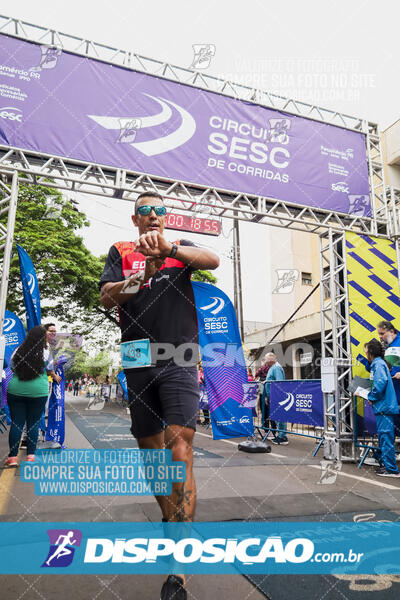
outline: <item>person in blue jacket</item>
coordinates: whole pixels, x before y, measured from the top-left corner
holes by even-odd
[[[385,349],[384,359],[390,366],[390,373],[393,383],[398,405],[400,406],[400,333],[398,332],[390,321],[383,320],[378,323],[377,330],[380,341]],[[356,359],[362,363],[368,372],[370,372],[370,365],[367,359],[360,354],[359,354]],[[394,420],[395,426],[395,434],[400,437],[400,414],[396,415]]]
[[[376,419],[379,442],[379,458],[381,465],[376,471],[376,474],[380,476],[400,478],[400,474],[396,464],[395,448],[394,443],[395,439],[394,426],[394,415],[399,414],[399,409],[390,372],[386,363],[383,359],[384,354],[384,350],[380,342],[374,339],[369,342],[366,346],[366,352],[370,367],[370,376],[373,381],[372,388],[368,395],[368,401],[371,402]]]
[[[266,363],[271,364],[266,377],[266,393],[269,403],[270,393],[271,381],[281,381],[286,379],[284,370],[277,360],[274,352],[269,352],[266,356]],[[271,440],[273,444],[287,445],[288,443],[286,424],[285,422],[277,422],[271,421],[271,424],[274,430],[276,427],[275,437]]]

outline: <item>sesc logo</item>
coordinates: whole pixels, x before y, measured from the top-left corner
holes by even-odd
[[[5,120],[16,121],[19,123],[23,122],[22,121],[22,112],[19,108],[15,107],[4,107],[0,108],[0,118],[4,119]]]
[[[244,424],[249,424],[250,422],[250,418],[247,416],[243,416],[239,419],[239,423]]]
[[[27,282],[30,293],[32,295],[35,289],[36,283],[35,277],[33,273],[29,273]]]
[[[279,402],[279,405],[283,407],[285,411],[289,411],[293,405],[295,400],[293,394],[289,392],[286,392],[287,396],[284,400]]]
[[[114,117],[108,116],[86,115],[91,119],[104,128],[110,130],[117,130],[120,132],[116,142],[122,142],[127,143],[140,152],[148,157],[158,155],[173,150],[187,142],[194,134],[196,130],[196,123],[191,114],[182,107],[171,101],[164,98],[153,96],[144,92],[143,95],[155,102],[161,107],[161,111],[154,115],[146,116],[127,116],[129,117],[118,116]],[[163,125],[163,132],[168,131],[168,135],[162,135],[145,141],[135,142],[138,132],[142,133],[145,129],[159,126]],[[176,126],[169,123],[174,120],[174,111],[178,113],[180,118],[180,124]]]
[[[10,332],[13,328],[16,322],[15,319],[10,318],[6,318],[5,320],[4,318],[3,329],[3,333],[5,333]]]
[[[348,194],[349,193],[349,189],[346,183],[344,182],[338,182],[336,183],[332,183],[331,185],[331,189],[334,191],[336,191]]]
[[[210,310],[211,313],[215,315],[219,313],[224,307],[225,306],[225,302],[222,298],[218,297],[212,297],[210,298],[214,301],[210,304],[205,306],[200,307],[202,311],[203,310]]]

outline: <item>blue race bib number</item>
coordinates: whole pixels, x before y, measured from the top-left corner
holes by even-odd
[[[121,359],[123,370],[127,369],[151,366],[151,356],[150,343],[149,339],[143,339],[141,340],[137,340],[126,342],[121,344]]]

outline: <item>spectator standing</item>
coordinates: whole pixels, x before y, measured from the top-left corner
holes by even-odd
[[[48,396],[48,373],[54,372],[54,366],[46,341],[46,330],[41,326],[35,326],[28,333],[24,341],[13,354],[10,361],[10,365],[13,375],[8,385],[7,400],[11,417],[11,425],[9,433],[9,455],[4,466],[13,467],[18,465],[17,457],[22,433],[25,423],[27,431],[27,455],[26,460],[31,462],[35,461],[35,453],[37,444],[40,418],[43,412]]]
[[[396,464],[395,445],[394,415],[399,415],[399,409],[389,368],[383,359],[384,353],[382,346],[378,340],[371,340],[366,346],[366,350],[367,358],[370,364],[370,370],[373,381],[373,386],[368,395],[368,400],[371,402],[376,419],[379,442],[379,451],[378,459],[382,465],[376,471],[377,475],[382,476],[399,478],[400,474]]]
[[[263,428],[267,430],[270,428],[269,415],[269,406],[267,400],[266,391],[266,387],[267,386],[263,385],[262,392],[259,399],[259,407],[260,411],[263,416]],[[263,383],[266,381],[267,374],[269,370],[272,365],[268,360],[268,353],[264,357],[262,364],[256,372],[255,379]]]
[[[266,392],[268,400],[268,405],[269,407],[271,381],[280,381],[285,380],[285,374],[283,368],[276,359],[275,353],[270,352],[266,355],[267,359],[267,362],[271,365],[266,378]],[[275,432],[275,437],[271,440],[273,444],[288,445],[287,431],[285,422],[277,422],[271,421],[271,425]]]

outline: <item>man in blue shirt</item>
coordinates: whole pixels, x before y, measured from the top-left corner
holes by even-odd
[[[280,381],[285,380],[285,374],[283,368],[276,359],[276,355],[272,352],[266,354],[266,363],[271,365],[268,371],[266,379],[266,392],[269,402],[270,394],[271,381]],[[273,444],[287,445],[288,443],[286,424],[285,422],[277,422],[271,421],[271,425],[275,430],[275,437],[271,440]]]
[[[400,478],[400,474],[397,468],[394,443],[395,439],[394,422],[394,415],[399,414],[399,409],[389,368],[383,359],[384,353],[381,343],[377,340],[371,340],[366,346],[367,354],[367,358],[370,364],[371,379],[373,380],[373,386],[368,395],[368,401],[371,402],[376,419],[379,442],[379,459],[382,466],[376,470],[376,474],[380,476],[393,477]]]

